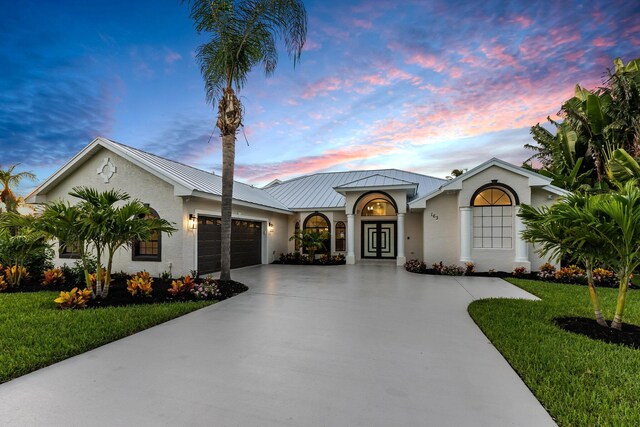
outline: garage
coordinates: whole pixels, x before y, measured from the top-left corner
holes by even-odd
[[[262,223],[258,222],[233,219],[232,223],[231,242],[231,268],[236,268],[258,264],[262,263]],[[197,258],[198,272],[204,274],[220,271],[221,245],[221,219],[216,217],[198,216],[198,239],[197,248],[198,254]]]

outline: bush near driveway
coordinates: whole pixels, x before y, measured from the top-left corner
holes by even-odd
[[[541,298],[541,302],[510,299],[491,299],[475,301],[469,307],[469,313],[487,336],[508,361],[560,426],[640,426],[640,350],[593,340],[584,336],[564,331],[553,324],[553,318],[573,316],[592,318],[588,295],[581,286],[520,279],[508,279],[508,281]],[[625,313],[625,321],[640,326],[640,291],[634,290],[628,293],[628,301]],[[615,306],[617,289],[599,289],[603,306],[609,308]],[[613,314],[610,310],[605,316],[610,322]]]

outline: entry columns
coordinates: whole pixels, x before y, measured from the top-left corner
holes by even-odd
[[[355,264],[355,250],[354,252],[355,244],[355,223],[354,214],[347,214],[347,249],[346,264]]]
[[[528,247],[527,242],[522,239],[522,234],[525,230],[525,226],[521,218],[517,214],[520,208],[518,205],[516,208],[517,209],[515,217],[515,256],[514,263],[518,266],[522,266],[530,270],[530,263],[528,255]]]
[[[468,262],[472,262],[471,254],[472,242],[472,207],[460,207],[460,262],[464,263]]]
[[[405,250],[404,246],[405,244],[405,213],[397,213],[397,224],[398,228],[397,233],[397,266],[402,266],[406,263]]]

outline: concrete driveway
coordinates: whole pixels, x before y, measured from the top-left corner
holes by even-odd
[[[543,426],[555,423],[467,314],[467,305],[474,299],[495,296],[534,298],[527,293],[499,279],[443,277],[416,275],[387,264],[363,264],[354,266],[312,267],[269,265],[236,270],[232,276],[250,286],[249,292],[1,385],[0,386],[0,425],[93,425],[324,426]]]

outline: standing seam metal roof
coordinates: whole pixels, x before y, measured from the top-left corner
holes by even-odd
[[[296,178],[265,188],[266,191],[276,198],[290,209],[316,209],[345,207],[345,197],[335,191],[334,188],[347,185],[356,182],[374,177],[373,182],[377,179],[388,184],[378,184],[383,185],[418,184],[417,194],[411,200],[421,197],[440,187],[446,180],[420,174],[392,169],[377,170],[319,173]]]

